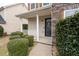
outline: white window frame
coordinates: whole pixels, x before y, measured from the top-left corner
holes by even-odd
[[[31,4],[33,3],[30,3],[30,10],[32,10],[36,9],[36,2],[35,4],[35,8],[31,9]]]
[[[75,12],[79,10],[79,8],[75,8],[75,9],[64,10],[64,19],[67,17],[66,14],[67,11],[74,11],[72,15],[69,16],[71,16],[75,14]]]
[[[42,7],[47,6],[52,4],[50,3],[46,5],[45,6],[43,2],[42,5]]]

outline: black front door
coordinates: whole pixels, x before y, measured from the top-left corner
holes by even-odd
[[[45,18],[45,36],[46,36],[50,37],[51,35],[51,18]]]

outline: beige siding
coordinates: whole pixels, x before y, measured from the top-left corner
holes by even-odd
[[[22,4],[21,4],[19,5],[18,5],[6,8],[5,9],[2,16],[3,16],[6,21],[6,24],[2,25],[5,29],[5,33],[6,31],[9,35],[11,32],[20,31],[21,31],[21,23],[20,18],[16,17],[17,14],[19,14],[27,12],[27,11],[26,7]],[[22,20],[22,19],[21,18],[21,20]],[[24,22],[25,22],[25,21],[24,20]],[[26,22],[27,22],[27,21],[26,20]]]
[[[40,17],[39,23],[40,21],[39,26],[39,33],[40,37],[44,37],[45,35],[45,21],[44,17]]]
[[[28,35],[33,35],[35,38],[36,40],[36,19],[34,18],[30,19],[28,21]]]

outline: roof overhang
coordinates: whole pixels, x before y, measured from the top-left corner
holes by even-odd
[[[19,15],[15,15],[18,17],[28,19],[29,18],[36,17],[36,13],[37,14],[40,16],[50,15],[51,13],[51,5],[48,6],[39,8],[39,9],[32,10],[22,14]]]

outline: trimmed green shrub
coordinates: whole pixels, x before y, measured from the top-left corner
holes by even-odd
[[[56,44],[58,51],[59,55],[64,56],[79,56],[79,13],[76,13],[75,15],[65,18],[67,19],[61,20],[58,22],[57,21],[56,28]]]
[[[34,41],[34,36],[32,36],[28,35],[30,36],[25,36],[26,39],[28,39],[29,43],[30,48],[32,45],[33,47]]]
[[[23,33],[18,31],[16,32],[14,32],[10,34],[10,40],[14,39],[18,39],[23,37]]]
[[[2,37],[4,32],[4,30],[2,26],[0,26],[0,37]]]
[[[18,35],[12,35],[14,36],[10,36],[10,40],[15,39],[17,39],[22,38]]]
[[[28,55],[28,51],[29,53],[28,48],[28,40],[24,38],[22,38],[18,40],[16,39],[14,40],[10,40],[8,43],[7,48],[8,46],[8,51],[10,56],[24,56]]]
[[[23,35],[22,38],[24,38],[30,35]]]
[[[28,36],[29,46],[33,46],[34,42],[34,37],[32,36]]]
[[[18,35],[22,37],[23,36],[23,32],[16,31],[18,32],[14,32],[9,35],[13,36]]]

